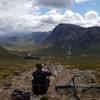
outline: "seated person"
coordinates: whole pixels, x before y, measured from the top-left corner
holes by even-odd
[[[48,88],[49,86],[50,80],[46,78],[52,75],[52,73],[48,72],[42,71],[42,65],[40,64],[36,64],[36,70],[37,71],[33,72],[32,76],[33,76],[32,84],[32,88],[33,94],[38,95],[42,95],[46,93],[47,93]]]

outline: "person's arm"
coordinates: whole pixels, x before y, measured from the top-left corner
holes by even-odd
[[[50,72],[46,72],[46,75],[49,76],[54,75]]]
[[[34,71],[32,74],[32,77],[34,77]]]
[[[52,76],[56,77],[53,73],[49,72],[45,72],[47,73],[47,76]]]
[[[32,78],[34,79],[35,73],[34,71],[32,74]]]

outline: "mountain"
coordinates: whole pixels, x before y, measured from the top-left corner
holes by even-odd
[[[45,44],[49,46],[49,48],[54,48],[52,49],[56,48],[60,50],[62,50],[62,49],[68,52],[75,53],[100,53],[100,27],[95,26],[95,27],[84,28],[76,25],[70,24],[59,24],[59,25],[55,27],[51,34],[48,36],[44,42],[44,44]]]
[[[4,45],[8,45],[6,46],[11,45],[20,45],[29,44],[40,43],[51,33],[49,32],[32,32],[34,33],[24,34],[19,35],[18,33],[18,35],[14,34],[16,35],[4,36],[0,37],[0,44]]]

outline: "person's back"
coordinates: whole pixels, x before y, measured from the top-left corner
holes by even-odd
[[[50,76],[51,74],[52,73],[41,71],[43,70],[39,70],[33,73],[34,80],[34,83],[39,84],[40,83],[41,84],[45,84],[45,82],[47,78],[47,76]]]
[[[36,64],[37,71],[36,69],[35,73],[34,71],[32,75],[33,77],[32,85],[33,87],[33,93],[37,95],[45,94],[47,91],[50,81],[50,80],[46,78],[51,75],[53,75],[49,72],[42,71],[42,67],[41,64]]]

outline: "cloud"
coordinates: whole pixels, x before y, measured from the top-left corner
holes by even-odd
[[[34,1],[36,5],[45,6],[57,8],[66,7],[70,7],[73,1],[74,0],[35,0],[37,1],[34,0]]]
[[[29,33],[33,31],[47,31],[51,30],[57,25],[60,23],[69,23],[78,25],[86,27],[93,26],[95,25],[100,26],[100,18],[99,14],[95,11],[88,11],[86,14],[82,15],[80,13],[74,12],[70,10],[66,10],[63,14],[59,9],[54,8],[52,9],[48,9],[50,10],[44,13],[46,14],[42,14],[39,5],[48,6],[58,7],[62,7],[61,6],[64,5],[66,6],[67,4],[70,5],[72,4],[73,0],[39,0],[38,1],[36,6],[36,2],[33,0],[0,0],[0,34],[15,33]],[[60,5],[60,2],[62,2],[62,4]]]
[[[92,2],[90,1],[94,2],[96,0],[34,0],[35,6],[37,5],[38,6],[44,6],[49,7],[60,8],[64,8],[65,7],[70,8],[74,2],[79,4],[85,2],[90,2],[88,1]]]
[[[63,14],[62,15],[59,11],[55,10],[51,10],[53,11],[50,11],[44,15],[41,15],[40,17],[40,21],[42,25],[40,29],[41,31],[41,29],[44,30],[42,29],[48,30],[52,29],[57,25],[60,23],[67,23],[74,24],[84,27],[99,26],[100,26],[100,18],[99,14],[95,11],[90,11],[83,15],[79,14],[81,13],[74,12],[70,10],[65,10],[67,11]]]
[[[99,26],[100,26],[100,18],[99,14],[95,11],[90,11],[83,15],[80,14],[72,11],[70,10],[65,10],[67,11],[63,14],[62,14],[56,10],[51,10],[53,11],[49,11],[47,14],[43,15],[40,16],[40,23],[41,21],[43,28],[45,25],[46,29],[50,29],[51,28],[52,29],[53,28],[60,23],[69,23],[78,25],[84,27]]]
[[[3,28],[2,30],[6,31],[6,33],[9,33],[19,31],[17,32],[25,30],[26,31],[27,29],[27,31],[29,30],[30,32],[32,26],[33,28],[34,26],[39,24],[39,21],[37,21],[38,10],[40,10],[36,8],[38,7],[34,7],[33,9],[32,3],[33,5],[33,1],[29,0],[31,1],[27,0],[7,0],[9,1],[5,0],[0,0],[0,30],[2,26]]]
[[[73,11],[69,10],[67,10],[64,14],[64,16],[62,20],[63,21],[64,19],[64,22],[68,23],[77,24],[78,26],[79,23],[83,23],[84,19],[83,16],[78,13],[74,13]]]
[[[93,2],[95,0],[75,0],[76,3],[81,3],[89,1],[91,2],[92,1]]]
[[[90,11],[88,12],[84,15],[86,20],[94,20],[98,18],[99,16],[97,12],[94,11]]]

